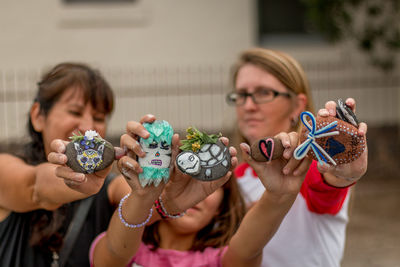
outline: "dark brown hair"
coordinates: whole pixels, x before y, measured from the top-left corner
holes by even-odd
[[[95,70],[84,64],[76,63],[62,63],[57,65],[48,72],[43,75],[42,79],[38,84],[38,91],[34,101],[40,104],[40,112],[46,116],[48,115],[51,109],[67,89],[73,87],[83,91],[85,103],[90,103],[94,109],[98,110],[106,114],[110,114],[113,109],[113,93],[111,88],[99,71]],[[62,244],[62,234],[60,230],[65,217],[65,209],[62,207],[54,211],[50,211],[42,210],[34,211],[31,224],[32,229],[30,240],[30,244],[45,249],[54,251],[59,249]],[[29,115],[28,129],[31,140],[24,148],[24,152],[22,157],[28,164],[37,165],[47,161],[44,149],[44,144],[42,134],[34,129]]]
[[[38,84],[38,90],[34,102],[40,103],[40,112],[47,116],[52,107],[60,98],[67,89],[74,87],[83,91],[85,104],[89,102],[93,108],[109,115],[113,109],[113,93],[111,88],[99,71],[95,70],[84,64],[76,63],[62,63],[57,65],[48,72],[43,75],[42,79]],[[31,141],[24,147],[24,158],[28,164],[36,165],[46,161],[46,154],[45,156],[42,134],[34,129],[29,116],[28,127],[29,134]]]
[[[190,249],[193,251],[203,251],[205,248],[210,247],[218,248],[227,245],[229,241],[239,227],[241,221],[245,215],[246,209],[244,201],[242,197],[235,177],[232,176],[229,181],[224,184],[222,188],[223,190],[223,198],[219,207],[219,214],[212,219],[210,223],[198,232]],[[143,242],[146,244],[151,245],[153,250],[156,250],[160,245],[160,236],[158,230],[158,222],[146,227],[143,236]]]

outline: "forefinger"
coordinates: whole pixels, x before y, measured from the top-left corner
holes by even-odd
[[[328,110],[330,116],[331,116],[335,117],[336,115],[336,103],[333,101],[329,101],[325,103],[325,109]]]

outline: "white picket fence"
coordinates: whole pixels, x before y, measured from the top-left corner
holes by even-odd
[[[235,109],[225,104],[225,94],[231,90],[229,75],[230,65],[207,65],[197,66],[142,67],[100,68],[103,73],[114,89],[116,98],[116,105],[108,127],[108,136],[117,137],[124,131],[127,120],[139,120],[142,115],[151,113],[170,122],[174,129],[180,132],[192,125],[210,132],[231,132],[235,127]],[[357,113],[360,119],[372,126],[399,124],[400,120],[399,103],[400,77],[399,73],[384,74],[380,71],[369,66],[350,62],[324,63],[302,62],[311,84],[314,101],[316,108],[322,107],[327,100],[334,100],[341,98],[354,97],[357,101]],[[6,69],[0,70],[0,143],[18,142],[26,136],[26,121],[30,106],[36,92],[36,84],[40,79],[41,69],[25,69],[21,68],[13,70]]]

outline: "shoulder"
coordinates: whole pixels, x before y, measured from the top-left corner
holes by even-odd
[[[16,156],[6,153],[0,153],[0,162],[3,163],[15,163],[26,164],[22,159]]]

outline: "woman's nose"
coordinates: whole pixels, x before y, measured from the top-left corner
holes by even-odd
[[[254,101],[253,97],[250,95],[248,95],[245,100],[242,106],[245,109],[254,109],[258,106],[257,105]]]
[[[83,114],[80,121],[79,129],[83,134],[88,130],[94,130],[94,122],[93,118],[91,114]]]

